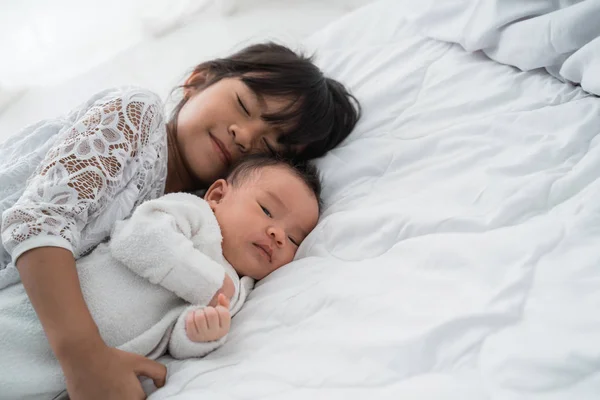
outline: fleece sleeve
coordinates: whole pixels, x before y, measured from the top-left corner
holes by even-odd
[[[136,273],[154,284],[161,285],[189,303],[196,305],[207,305],[222,285],[225,277],[225,269],[214,259],[220,252],[221,233],[215,217],[207,203],[198,197],[190,194],[176,193],[143,203],[135,210],[130,219],[120,222],[115,228],[109,245],[112,256]],[[207,255],[198,248],[208,248],[215,249],[215,254]]]

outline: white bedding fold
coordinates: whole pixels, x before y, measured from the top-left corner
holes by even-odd
[[[593,94],[600,95],[600,75],[598,71],[600,64],[600,0],[563,0],[559,1],[537,0],[462,0],[440,1],[430,0],[411,3],[406,16],[427,37],[459,44],[469,52],[481,50],[492,59],[502,63],[515,66],[525,71],[544,68],[555,77],[581,85],[583,89]]]

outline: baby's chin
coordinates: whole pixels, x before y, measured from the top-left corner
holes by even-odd
[[[247,271],[247,266],[249,262],[244,260],[240,260],[237,254],[232,254],[228,252],[224,249],[223,254],[225,259],[233,268],[236,272],[238,276],[242,277],[243,276],[252,276],[251,271]]]
[[[223,255],[226,260],[233,268],[239,277],[247,276],[252,278],[255,280],[260,280],[265,278],[266,276],[290,263],[292,260],[282,265],[276,266],[272,266],[270,268],[256,264],[256,260],[249,258],[240,257],[236,252],[230,252],[225,249],[223,251]]]

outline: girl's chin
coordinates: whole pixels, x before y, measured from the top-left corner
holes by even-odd
[[[193,172],[195,177],[197,180],[209,185],[215,181],[225,176],[227,172],[225,169],[220,166],[216,166],[213,162],[199,162],[198,163],[191,165],[189,169]]]

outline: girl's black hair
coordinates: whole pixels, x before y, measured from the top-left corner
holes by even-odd
[[[236,188],[251,179],[254,174],[263,168],[270,167],[284,167],[288,169],[304,182],[304,183],[315,196],[318,205],[319,215],[323,205],[321,194],[322,187],[318,169],[308,161],[301,161],[283,157],[264,154],[253,154],[245,157],[232,166],[227,177],[227,181]]]
[[[263,116],[264,120],[283,129],[285,133],[278,140],[289,152],[286,156],[304,160],[320,157],[335,147],[349,135],[360,117],[361,109],[359,102],[342,84],[333,79],[325,77],[319,68],[312,62],[312,58],[295,52],[284,46],[270,42],[249,46],[228,57],[205,62],[196,66],[191,75],[199,77],[197,81],[191,80],[180,87],[203,89],[225,78],[238,77],[259,96],[269,96],[291,98],[291,104],[280,112]],[[170,123],[176,127],[177,115],[187,100],[185,96],[175,108]],[[293,145],[301,145],[302,149],[296,153],[290,152]]]

